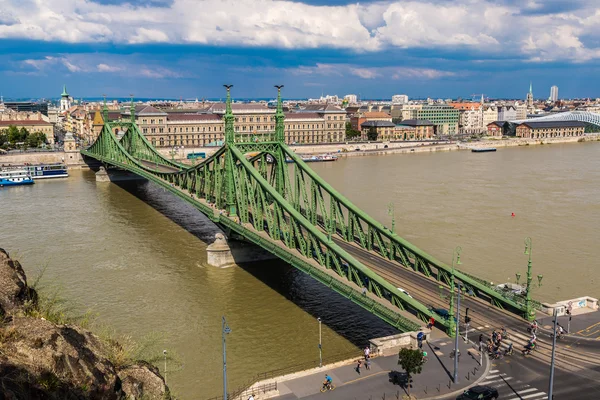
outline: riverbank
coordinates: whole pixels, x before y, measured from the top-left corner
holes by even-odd
[[[324,154],[329,153],[344,157],[405,153],[438,152],[458,150],[469,150],[473,148],[496,147],[510,147],[581,142],[600,141],[600,134],[592,134],[581,137],[567,137],[536,139],[514,138],[506,138],[498,139],[490,138],[469,142],[443,141],[361,142],[351,142],[331,144],[297,145],[288,145],[297,154],[305,155]],[[31,152],[0,154],[0,165],[21,165],[27,163],[33,164],[60,163],[70,159],[63,151],[58,152]],[[159,152],[168,158],[172,157],[176,160],[189,162],[187,155],[193,153],[203,153],[208,157],[215,153],[220,147],[191,147],[178,150],[174,155],[171,148],[158,148]],[[77,159],[67,163],[68,169],[88,169],[88,165],[79,157]]]
[[[46,299],[30,286],[19,262],[10,258],[7,252],[0,248],[0,393],[2,398],[27,399],[108,399],[122,400],[135,398],[171,400],[168,387],[157,368],[147,362],[128,359],[126,355],[127,344],[121,344],[111,339],[104,339],[77,325],[69,322],[56,296]]]

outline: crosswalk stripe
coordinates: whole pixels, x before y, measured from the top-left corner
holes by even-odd
[[[495,383],[508,381],[514,379],[511,377],[505,377],[507,378],[502,378],[497,380],[487,381],[482,382],[482,385],[489,385]]]
[[[539,392],[541,393],[537,393],[525,396],[521,396],[521,399],[528,399],[541,396],[545,396],[547,394],[544,392]]]
[[[545,392],[540,392],[524,396],[522,395],[526,392],[524,391],[520,391],[517,395],[516,397],[512,397],[505,399],[508,400],[523,400],[541,396],[546,396],[537,400],[542,400],[547,397]],[[534,388],[533,390],[538,390]]]
[[[491,370],[488,372],[493,373],[497,373],[500,371],[498,370]]]

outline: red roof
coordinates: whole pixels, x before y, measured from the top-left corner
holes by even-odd
[[[0,125],[6,126],[13,125],[53,125],[49,122],[47,122],[43,120],[11,120],[9,121],[0,121]]]

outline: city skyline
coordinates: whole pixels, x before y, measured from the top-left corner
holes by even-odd
[[[222,98],[222,83],[233,83],[236,98],[273,98],[273,84],[285,84],[285,98],[314,98],[322,94],[358,94],[361,98],[384,99],[401,92],[412,98],[470,98],[472,93],[485,93],[486,97],[524,99],[532,80],[535,98],[545,98],[552,85],[559,86],[561,98],[600,98],[600,83],[590,78],[599,72],[600,36],[594,26],[600,19],[600,11],[593,1],[530,1],[523,5],[513,0],[489,1],[459,1],[429,0],[425,2],[396,1],[352,3],[338,0],[272,1],[222,1],[188,2],[184,0],[142,2],[113,0],[83,1],[51,1],[41,4],[10,0],[0,13],[0,91],[7,98],[40,97],[54,98],[64,82],[75,97],[126,97],[131,93],[140,98]]]

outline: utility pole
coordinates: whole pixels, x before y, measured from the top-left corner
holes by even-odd
[[[469,310],[468,306],[466,309],[465,316],[465,340],[464,338],[465,343],[468,343],[468,333],[470,320],[471,320],[469,316],[468,317]]]
[[[551,361],[551,366],[549,382],[548,399],[553,400],[553,385],[554,377],[555,355],[556,341],[557,317],[558,317],[557,313],[557,309],[555,307],[554,312],[554,320],[553,341]]]
[[[222,339],[223,361],[223,400],[228,400],[227,385],[227,381],[226,358],[226,335],[232,331],[227,324],[224,315],[222,318]]]
[[[322,344],[321,325],[322,321],[320,317],[318,318],[317,318],[319,325],[319,346],[318,344],[319,350],[319,367],[322,367]]]
[[[454,362],[454,371],[453,380],[454,384],[458,384],[458,363],[459,351],[458,347],[459,339],[459,323],[460,305],[460,301],[461,285],[460,280],[457,284],[458,293],[457,294],[457,304],[456,317],[455,330],[456,328],[455,337]],[[453,315],[450,315],[450,318],[453,318]],[[454,294],[452,291],[452,297]]]

